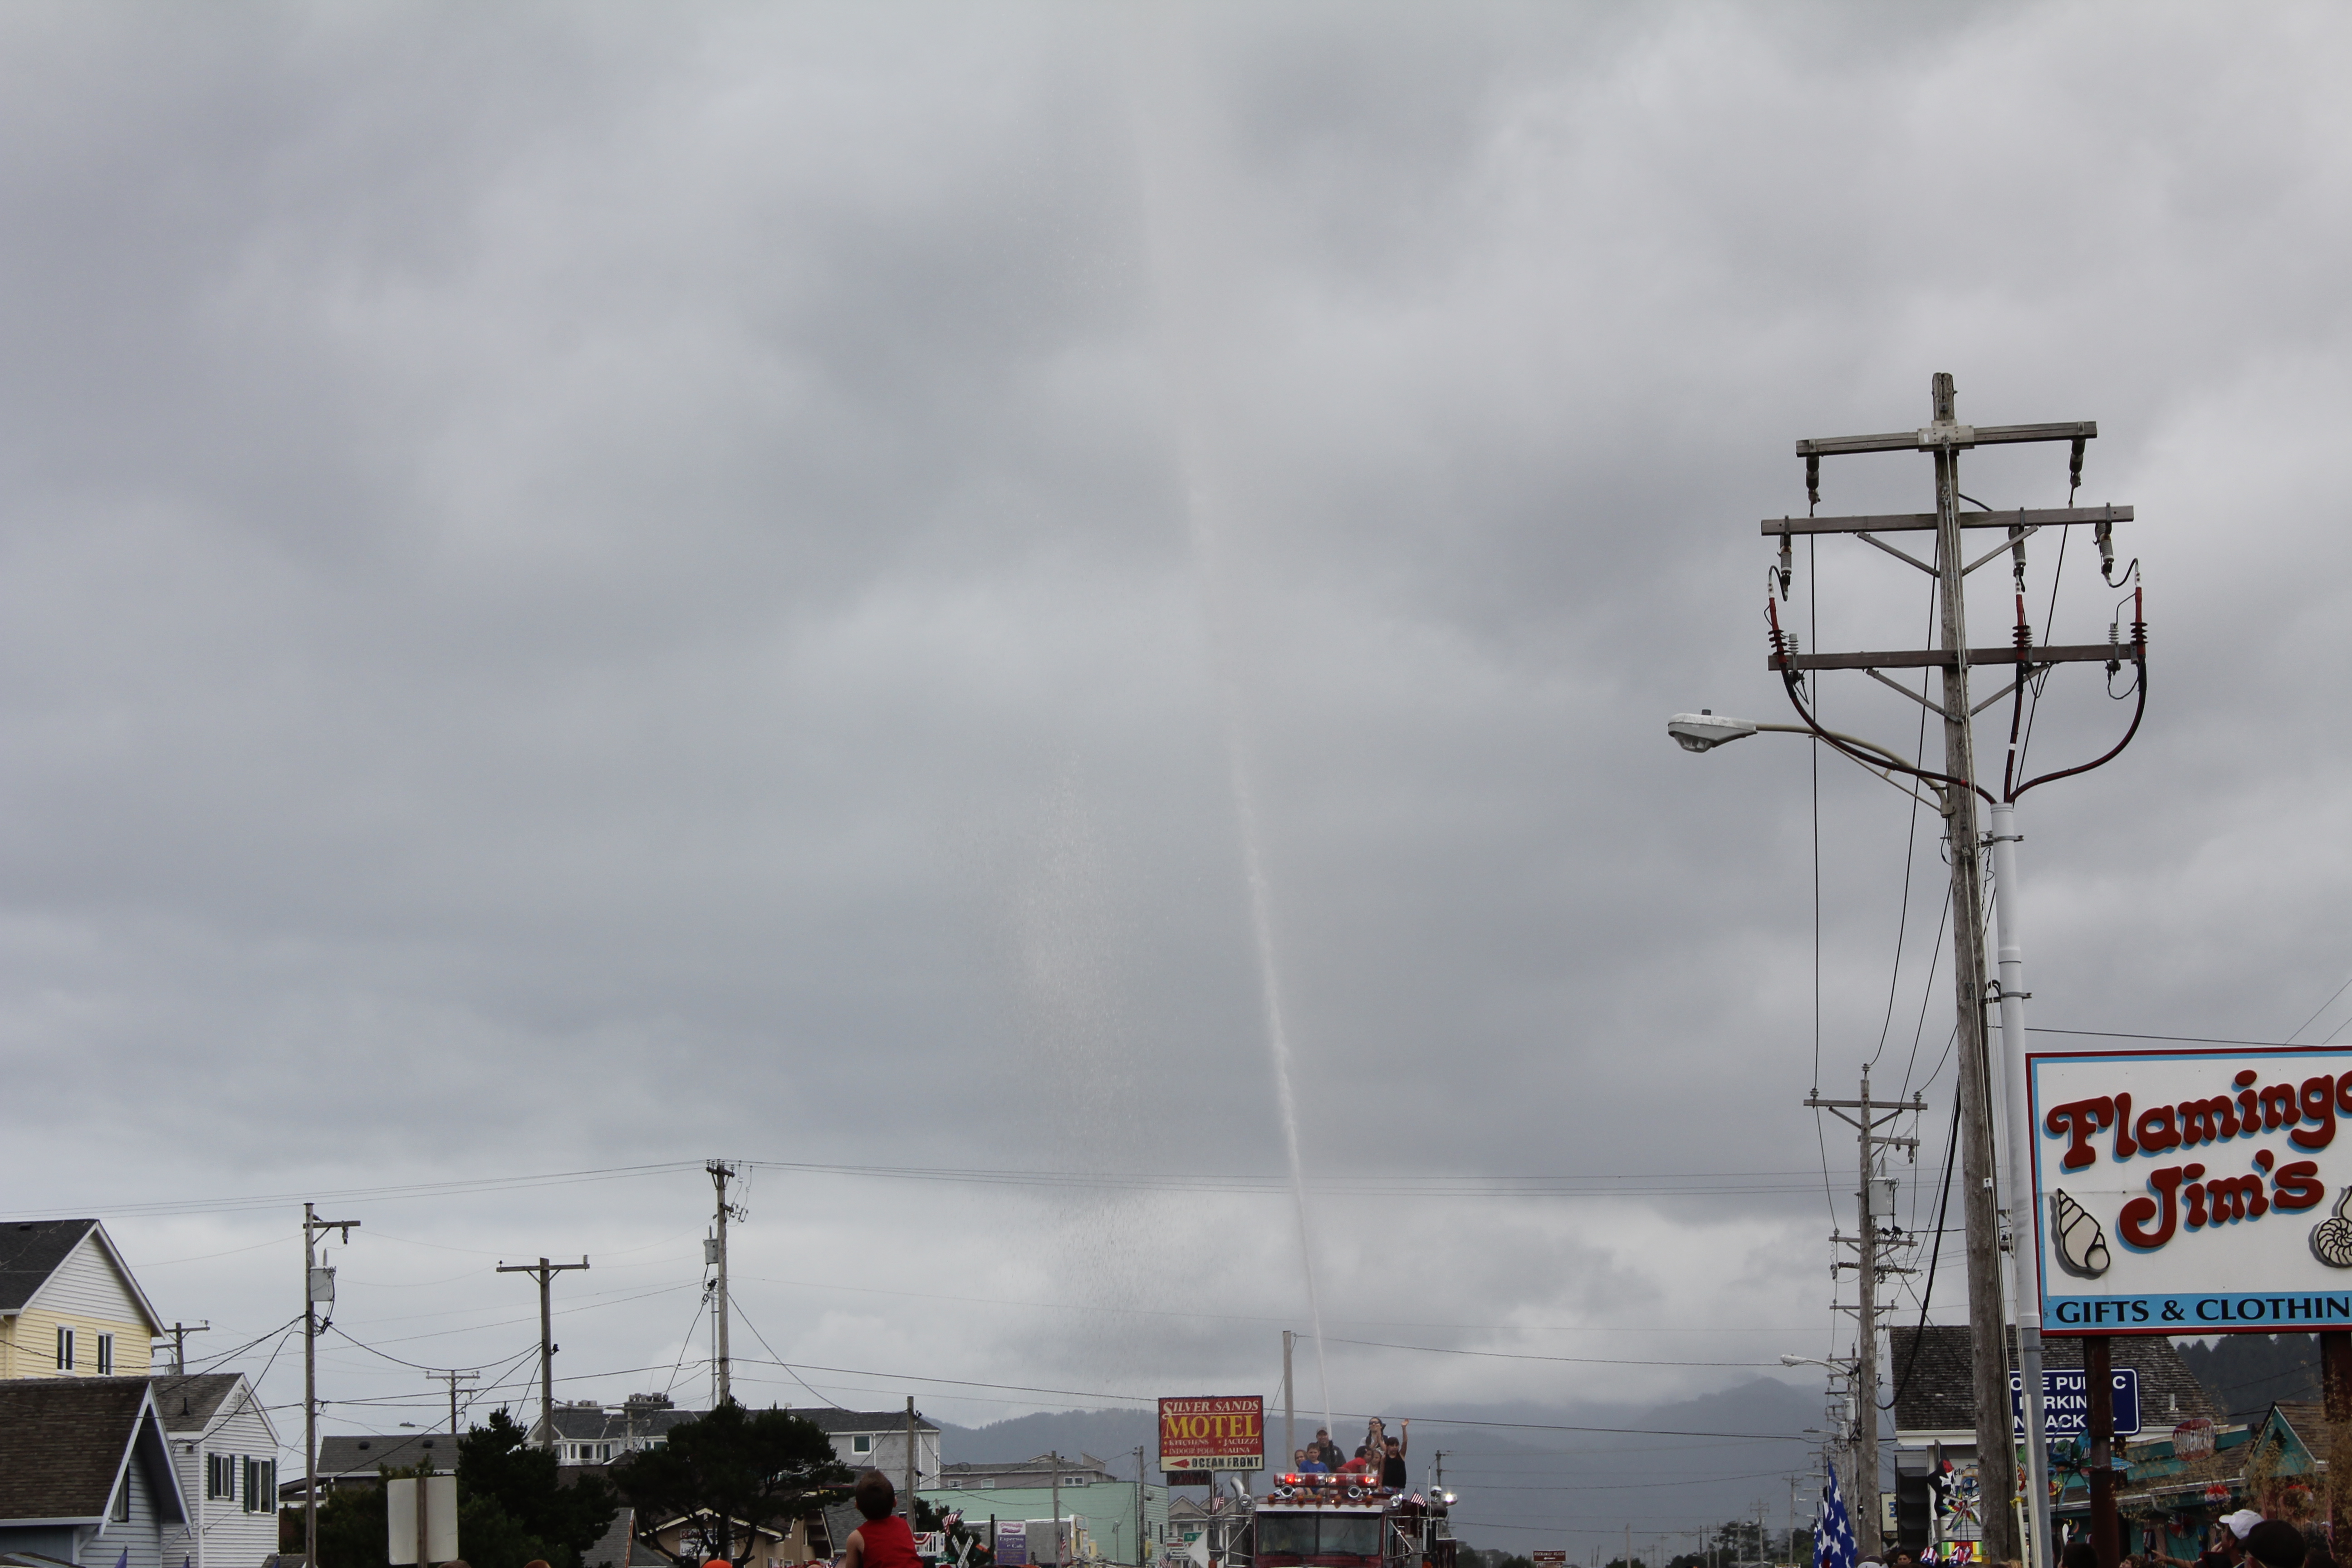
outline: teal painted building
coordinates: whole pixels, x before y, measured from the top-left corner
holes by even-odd
[[[1138,1553],[1138,1483],[1129,1481],[1097,1482],[1058,1489],[1062,1517],[1077,1519],[1082,1535],[1081,1552],[1090,1546],[1095,1558],[1108,1564],[1136,1564],[1154,1562],[1167,1522],[1166,1488],[1147,1483],[1141,1486],[1143,1551]],[[942,1509],[961,1510],[968,1528],[985,1532],[990,1521],[1045,1520],[1053,1517],[1055,1492],[1050,1486],[978,1489],[923,1489],[919,1494],[925,1502]]]

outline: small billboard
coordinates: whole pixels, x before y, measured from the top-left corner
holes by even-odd
[[[1160,1469],[1172,1478],[1179,1472],[1264,1470],[1265,1433],[1263,1395],[1162,1398],[1159,1402]]]
[[[2027,1061],[2032,1137],[2033,1218],[2044,1333],[2053,1335],[2307,1331],[2352,1327],[2352,1136],[2336,1149],[2339,1119],[2352,1118],[2352,1048],[2214,1047],[2029,1055]]]

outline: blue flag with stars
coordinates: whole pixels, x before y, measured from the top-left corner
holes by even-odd
[[[1813,1533],[1813,1557],[1815,1568],[1856,1568],[1859,1554],[1847,1507],[1832,1463],[1827,1466],[1829,1479],[1822,1491],[1820,1513]]]

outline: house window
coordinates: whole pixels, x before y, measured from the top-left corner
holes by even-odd
[[[604,1443],[599,1446],[598,1459],[608,1462],[612,1458],[613,1447],[612,1443]]]
[[[205,1495],[209,1500],[229,1500],[235,1498],[236,1457],[224,1454],[206,1454]]]
[[[130,1473],[127,1468],[120,1482],[110,1510],[110,1517],[116,1522],[128,1522],[131,1517]]]
[[[97,1371],[100,1375],[113,1375],[115,1369],[114,1350],[115,1337],[112,1333],[101,1333],[97,1336]]]
[[[852,1442],[853,1452],[860,1454],[871,1453],[872,1440],[870,1436],[861,1435],[853,1437]]]
[[[75,1361],[75,1331],[71,1327],[60,1326],[57,1331],[57,1369],[62,1371],[70,1372],[74,1370]]]
[[[244,1511],[251,1513],[274,1511],[276,1489],[276,1460],[244,1458],[242,1461],[244,1482]]]

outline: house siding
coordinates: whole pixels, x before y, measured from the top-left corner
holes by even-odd
[[[902,1426],[896,1430],[875,1432],[836,1432],[829,1435],[838,1460],[855,1469],[877,1468],[891,1479],[895,1486],[903,1486],[908,1455],[907,1433]],[[917,1430],[916,1470],[918,1491],[938,1486],[940,1471],[940,1434],[935,1430]],[[870,1452],[855,1452],[855,1439],[862,1436],[871,1439]]]
[[[152,1371],[152,1331],[132,1289],[107,1258],[95,1230],[83,1238],[15,1317],[5,1321],[5,1346],[0,1348],[0,1377],[62,1376],[56,1363],[56,1334],[60,1326],[76,1330],[75,1375],[96,1375],[99,1335],[114,1335],[114,1376],[145,1376]]]
[[[246,1459],[277,1462],[280,1458],[278,1441],[249,1387],[242,1385],[224,1402],[212,1423],[202,1432],[181,1431],[169,1434],[173,1463],[192,1517],[191,1527],[166,1527],[163,1545],[165,1561],[175,1565],[185,1562],[194,1568],[257,1568],[278,1548],[278,1502],[273,1491],[262,1497],[260,1511],[247,1511]],[[206,1497],[207,1459],[215,1455],[231,1458],[235,1495],[225,1500]]]
[[[76,1542],[87,1530],[66,1527],[0,1528],[0,1552],[36,1554],[68,1563],[76,1562]]]
[[[163,1535],[179,1533],[177,1526],[164,1526],[159,1516],[159,1500],[144,1467],[134,1455],[125,1464],[125,1479],[130,1489],[130,1518],[126,1522],[109,1520],[93,1535],[85,1535],[77,1562],[88,1568],[110,1568],[120,1561],[122,1568],[163,1568],[164,1557]]]

